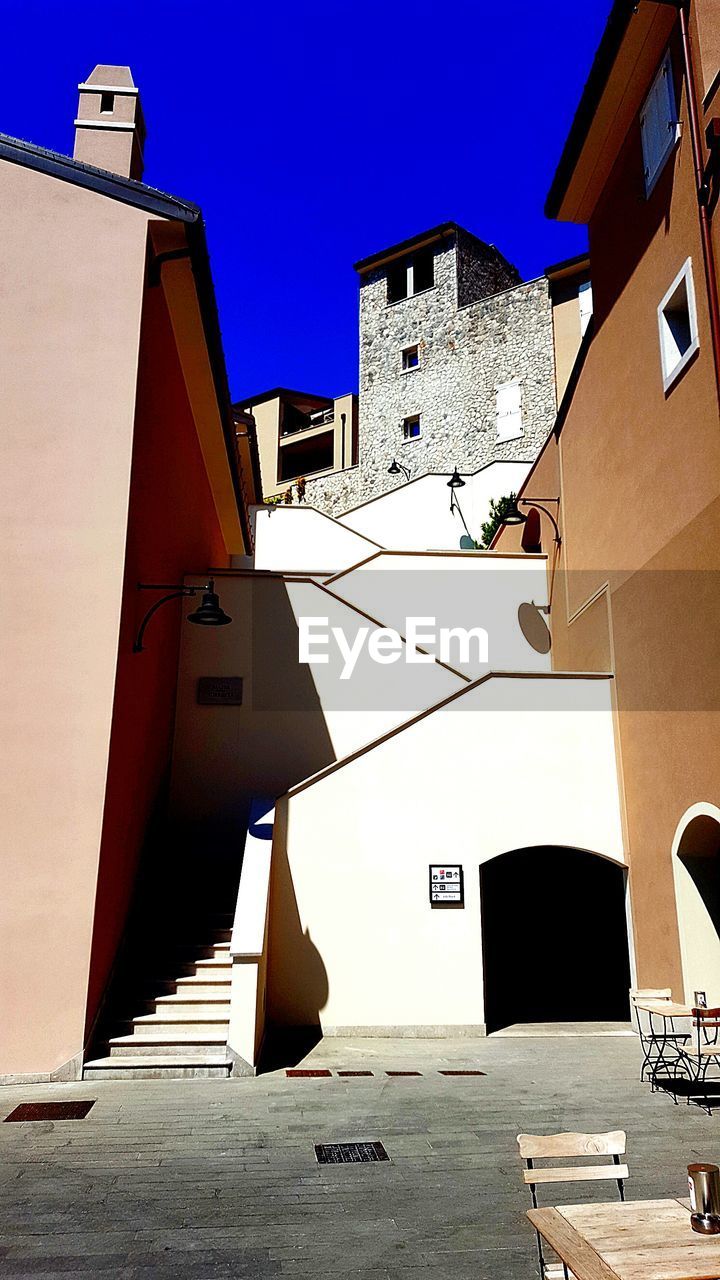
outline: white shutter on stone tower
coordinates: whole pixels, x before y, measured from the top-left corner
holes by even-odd
[[[522,388],[519,381],[512,381],[498,387],[496,391],[496,417],[497,441],[501,442],[518,438],[523,435],[522,416]]]

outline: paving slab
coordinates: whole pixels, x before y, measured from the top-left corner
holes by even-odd
[[[524,1213],[530,1204],[517,1157],[516,1133],[625,1128],[628,1134],[629,1198],[671,1197],[686,1193],[686,1164],[697,1159],[717,1159],[719,1118],[652,1092],[638,1081],[640,1055],[637,1041],[610,1028],[611,1035],[513,1036],[455,1040],[347,1040],[331,1037],[315,1046],[301,1065],[333,1072],[325,1078],[290,1078],[280,1069],[254,1079],[90,1082],[0,1088],[0,1121],[20,1102],[96,1100],[86,1120],[0,1124],[0,1277],[4,1280],[52,1280],[72,1273],[126,1280],[261,1280],[266,1277],[357,1277],[363,1280],[513,1280],[536,1275],[535,1240]],[[386,1163],[318,1166],[314,1143],[382,1140],[391,1159]],[[598,1198],[598,1188],[573,1185],[572,1200]],[[485,1076],[441,1076],[447,1068],[485,1071]],[[340,1070],[370,1070],[371,1076],[338,1076]],[[419,1070],[420,1076],[387,1076],[392,1070]],[[568,1197],[561,1190],[548,1193],[546,1204]]]

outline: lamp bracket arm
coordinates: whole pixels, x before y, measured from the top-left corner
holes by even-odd
[[[559,505],[559,498],[545,498],[541,499],[519,499],[520,503],[530,506],[543,511],[552,523],[555,533],[555,541],[558,546],[561,544],[562,540],[558,524],[556,519],[552,512],[545,507],[542,503],[549,502],[557,502]]]
[[[143,640],[145,631],[150,620],[157,610],[164,604],[173,599],[185,597],[189,595],[194,595],[197,590],[201,590],[203,588],[192,588],[180,587],[173,590],[159,599],[150,607],[142,621],[135,641],[133,645],[133,652],[138,653],[143,651]],[[144,588],[142,584],[137,585],[142,589],[150,589]]]

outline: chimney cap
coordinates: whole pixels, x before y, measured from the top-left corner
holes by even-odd
[[[127,66],[119,66],[108,64],[97,64],[83,83],[78,84],[78,89],[86,91],[112,91],[116,93],[124,93],[137,94],[138,90],[133,79],[131,69]]]

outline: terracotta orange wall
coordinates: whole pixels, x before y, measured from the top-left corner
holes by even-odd
[[[593,280],[595,333],[557,445],[548,445],[524,491],[552,493],[553,452],[561,497],[562,557],[553,606],[554,666],[580,670],[615,664],[619,758],[623,785],[638,982],[642,985],[672,986],[677,996],[683,995],[671,856],[674,829],[690,804],[720,796],[720,715],[714,705],[720,658],[720,599],[713,571],[720,567],[720,429],[684,87],[680,104],[682,138],[649,199],[645,199],[639,124],[630,131],[589,227]],[[663,393],[656,308],[687,257],[692,257],[701,350],[667,394]],[[681,89],[678,39],[672,43],[677,89]]]
[[[95,1016],[122,936],[146,831],[156,810],[162,810],[173,728],[180,629],[193,604],[186,600],[168,603],[153,617],[146,634],[146,651],[133,655],[132,644],[143,613],[162,593],[138,593],[135,582],[177,583],[188,573],[204,574],[208,567],[229,564],[203,462],[173,337],[162,287],[146,289],[143,308],[123,599],[116,685],[94,925],[87,1014],[89,1028]]]

